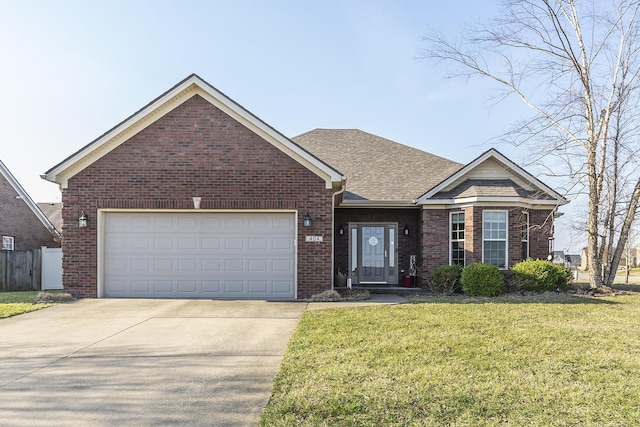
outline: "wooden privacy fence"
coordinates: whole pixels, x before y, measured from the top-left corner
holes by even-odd
[[[0,290],[5,291],[34,290],[40,290],[41,286],[42,253],[40,249],[32,250],[0,251]]]

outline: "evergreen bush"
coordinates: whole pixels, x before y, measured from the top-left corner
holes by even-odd
[[[481,296],[498,296],[504,292],[504,278],[499,269],[495,265],[483,263],[468,264],[463,270],[460,281],[462,285],[463,292],[468,295]]]
[[[519,263],[511,268],[511,282],[513,287],[517,290],[536,292],[540,292],[562,290],[568,290],[572,278],[571,271],[564,267],[545,260],[527,260]]]
[[[463,268],[461,265],[443,265],[436,268],[431,275],[428,286],[431,292],[436,293],[440,293],[451,294],[462,291],[460,280]]]

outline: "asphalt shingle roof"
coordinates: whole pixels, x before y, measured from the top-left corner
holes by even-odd
[[[62,203],[37,203],[38,206],[45,215],[51,222],[58,231],[62,231],[63,220],[62,219]]]
[[[475,179],[470,179],[463,182],[451,190],[440,192],[432,197],[434,199],[446,199],[472,197],[520,197],[534,199],[545,199],[552,200],[551,196],[542,192],[529,190],[523,188],[509,179],[489,179],[485,180]]]
[[[296,143],[346,176],[346,188],[344,200],[406,201],[415,199],[442,181],[461,168],[462,164],[356,129],[316,129],[291,139]]]

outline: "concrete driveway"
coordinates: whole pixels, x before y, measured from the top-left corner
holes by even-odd
[[[286,346],[307,304],[296,302],[167,300],[86,299],[0,321],[0,425],[20,426],[181,425],[234,426],[255,425],[268,400]]]

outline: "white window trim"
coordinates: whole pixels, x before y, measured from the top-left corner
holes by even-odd
[[[449,265],[452,265],[453,261],[452,252],[453,243],[454,241],[452,237],[452,223],[453,225],[452,219],[454,214],[462,214],[464,219],[463,225],[467,224],[466,223],[466,219],[464,211],[449,212],[449,224],[448,228],[449,234],[448,232],[449,240]],[[454,240],[457,242],[462,241],[464,250],[463,255],[463,266],[466,265],[466,246],[465,242],[466,238],[466,228],[465,226],[464,235],[463,239]]]
[[[481,229],[482,237],[482,262],[485,263],[485,241],[505,241],[505,267],[499,269],[504,270],[509,270],[509,216],[507,210],[500,210],[488,209],[483,211],[482,216],[482,231]],[[501,212],[505,214],[506,225],[505,232],[505,239],[485,239],[484,233],[485,219],[485,212]]]
[[[15,247],[14,242],[15,244],[14,237],[12,236],[2,236],[2,250],[8,250],[13,251]]]
[[[522,214],[522,218],[524,219],[526,215],[526,224],[522,224],[525,228],[523,230],[523,235],[526,230],[526,234],[527,235],[523,236],[522,243],[526,242],[527,248],[526,253],[527,251],[527,256],[525,260],[530,258],[530,248],[529,244],[530,240],[530,231],[529,227],[530,223],[530,217],[529,212],[523,210]]]

